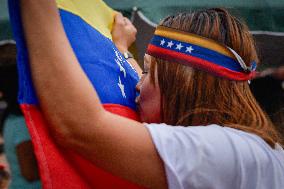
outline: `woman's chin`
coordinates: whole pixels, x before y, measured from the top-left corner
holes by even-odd
[[[143,123],[152,123],[148,120],[150,119],[146,116],[145,115],[143,112],[139,111],[138,110],[138,114],[140,118],[140,121]]]
[[[143,111],[143,110],[139,105],[138,108],[137,112],[140,118],[140,121],[143,123],[161,123],[160,118],[159,112],[151,111],[152,112]]]
[[[140,121],[143,123],[149,123],[145,117],[139,112]]]
[[[154,117],[151,115],[152,116],[147,116],[139,113],[140,119],[142,123],[161,123],[160,120],[160,118],[158,117]]]

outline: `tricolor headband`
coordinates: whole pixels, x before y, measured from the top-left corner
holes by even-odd
[[[207,38],[190,33],[185,32],[162,26],[158,26],[156,30],[153,38],[149,45],[146,53],[154,57],[187,65],[197,69],[203,70],[212,74],[232,80],[241,81],[249,80],[253,78],[255,74],[256,64],[255,62],[252,62],[250,67],[247,67],[242,59],[234,50],[215,41]]]

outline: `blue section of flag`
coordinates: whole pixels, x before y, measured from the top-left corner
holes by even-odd
[[[92,83],[95,87],[102,103],[119,104],[133,109],[134,111],[136,108],[135,100],[136,94],[135,87],[139,79],[137,74],[116,48],[112,42],[83,20],[78,16],[64,10],[60,10],[60,14],[64,28],[73,49],[79,61],[81,66]],[[19,95],[18,97],[19,103],[34,104],[39,104],[32,83],[28,60],[28,54],[25,44],[19,11],[19,3],[15,0],[9,1],[10,13],[10,19],[13,26],[13,31],[17,46],[17,58],[19,74]]]
[[[102,103],[110,103],[124,105],[129,107],[135,110],[135,100],[136,94],[135,87],[139,79],[137,74],[120,53],[111,41],[85,22],[79,17],[73,14],[63,10],[59,10],[64,27],[66,33],[74,51],[82,67],[92,83],[95,87]]]
[[[224,67],[231,70],[239,72],[243,72],[243,70],[240,65],[237,61],[229,57],[212,50],[203,47],[188,43],[180,41],[175,40],[168,38],[156,35],[152,39],[151,43],[152,45],[180,53],[181,53],[199,58],[200,58],[213,63]],[[186,52],[186,47],[190,47],[193,49],[190,54],[190,52]],[[183,46],[181,49],[177,49],[177,48],[178,43],[179,44]],[[167,44],[171,42],[174,44],[171,47]],[[165,42],[162,46],[161,42],[163,39]]]

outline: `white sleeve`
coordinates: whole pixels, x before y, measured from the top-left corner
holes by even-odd
[[[147,126],[152,136],[154,143],[159,154],[164,162],[165,169],[167,177],[169,188],[174,188],[178,189],[183,188],[188,188],[184,184],[183,180],[187,178],[181,178],[183,177],[187,177],[188,174],[196,169],[201,162],[202,164],[202,157],[203,155],[201,150],[201,143],[197,141],[200,140],[198,136],[194,136],[194,133],[190,138],[183,132],[184,128],[168,126],[163,124],[151,124]],[[183,163],[185,159],[188,163]]]
[[[261,189],[271,188],[278,189],[283,188],[283,173],[284,167],[283,158],[284,152],[282,148],[278,149],[273,149],[261,138],[257,135],[226,127],[222,127],[217,125],[183,127],[175,126],[168,126],[164,124],[149,124],[147,127],[151,135],[156,148],[160,156],[163,161],[167,177],[168,185],[170,189],[202,189],[206,188],[215,189],[240,189],[238,188]]]
[[[218,186],[219,180],[215,178],[219,178],[221,183],[225,181],[221,178],[224,173],[228,182],[235,177],[232,175],[225,175],[228,173],[233,172],[227,169],[232,169],[232,158],[233,152],[227,150],[222,148],[224,141],[224,134],[218,130],[222,127],[218,126],[211,126],[206,128],[202,126],[190,127],[168,126],[164,124],[148,124],[147,127],[151,135],[156,148],[160,156],[163,161],[167,177],[168,185],[170,189],[197,188],[205,188],[214,183]]]

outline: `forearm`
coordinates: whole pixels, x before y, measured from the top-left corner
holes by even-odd
[[[142,70],[140,66],[134,57],[132,58],[127,59],[127,60],[136,71],[140,79],[142,75]],[[128,47],[124,46],[119,45],[121,44],[116,43],[115,44],[119,51],[123,54],[125,52],[129,51]]]
[[[112,39],[114,43],[118,49],[122,54],[126,52],[128,52],[129,48],[134,42],[136,39],[136,35],[137,31],[135,27],[128,18],[124,17],[123,16],[121,13],[117,12],[115,16],[115,21],[113,25],[112,35]],[[132,58],[131,58],[127,60],[137,72],[139,76],[140,78],[142,74],[142,70],[136,60]]]
[[[28,49],[33,81],[35,86],[37,95],[43,112],[50,123],[50,128],[59,132],[80,131],[80,126],[85,126],[90,123],[84,121],[86,117],[99,115],[103,110],[95,91],[87,78],[81,68],[66,37],[55,2],[50,0],[22,0],[21,3],[22,20]],[[60,125],[60,127],[55,127]]]

